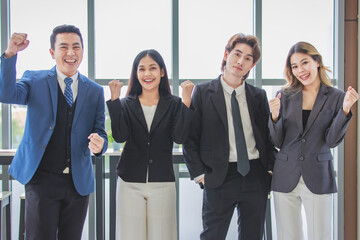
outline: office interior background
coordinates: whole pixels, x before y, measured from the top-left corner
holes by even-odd
[[[350,85],[359,90],[358,85],[359,81],[358,20],[359,5],[358,0],[196,0],[48,0],[1,0],[1,54],[5,51],[11,32],[28,32],[29,47],[18,54],[17,69],[17,78],[21,78],[24,71],[28,69],[35,70],[52,68],[55,64],[49,53],[49,38],[52,30],[55,26],[63,24],[73,24],[81,29],[84,40],[84,59],[78,70],[104,87],[106,101],[111,96],[107,83],[113,79],[119,79],[127,83],[133,59],[141,50],[153,48],[161,53],[167,65],[173,94],[181,96],[180,83],[189,79],[196,84],[216,78],[220,73],[220,66],[227,40],[234,34],[240,32],[257,36],[261,42],[262,58],[252,71],[247,81],[266,90],[269,99],[274,97],[275,92],[285,83],[283,73],[287,54],[291,46],[300,40],[312,43],[322,55],[324,64],[332,70],[330,75],[336,88],[345,89]],[[333,151],[334,161],[339,191],[334,196],[333,212],[334,218],[333,225],[334,239],[360,239],[360,211],[359,204],[360,168],[358,164],[359,154],[359,115],[356,105],[352,110],[354,115],[344,142]],[[201,229],[201,211],[202,197],[201,190],[187,177],[180,177],[178,181],[179,227],[179,239],[188,240],[197,239]],[[0,139],[2,149],[16,149],[21,140],[26,118],[26,106],[0,104]],[[23,186],[12,180],[12,236],[15,240],[18,235],[19,217],[19,195],[23,190]],[[228,240],[237,238],[235,221],[229,230]],[[272,217],[272,237],[276,239],[276,223]],[[110,119],[106,112],[106,130],[110,132]],[[186,173],[186,166],[180,163],[178,171]],[[84,229],[84,239],[88,239],[88,224]],[[113,210],[105,203],[107,215]],[[104,238],[110,239],[107,231]]]

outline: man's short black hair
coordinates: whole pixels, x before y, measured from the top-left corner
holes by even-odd
[[[54,28],[52,33],[50,37],[51,50],[52,49],[54,50],[55,47],[56,35],[60,33],[73,33],[77,34],[80,38],[82,47],[83,47],[83,40],[82,35],[79,28],[78,28],[73,25],[69,25],[63,24],[65,25],[61,25]]]

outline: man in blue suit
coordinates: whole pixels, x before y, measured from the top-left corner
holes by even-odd
[[[90,151],[99,157],[106,151],[108,143],[105,128],[105,106],[103,88],[78,72],[78,68],[83,58],[83,40],[79,29],[71,25],[62,25],[54,28],[50,39],[51,45],[50,54],[56,62],[56,66],[50,70],[32,71],[26,71],[19,82],[16,82],[16,67],[17,53],[25,49],[30,44],[25,33],[14,33],[11,37],[7,50],[1,57],[0,82],[0,101],[4,103],[27,105],[27,118],[23,138],[10,167],[9,172],[12,176],[25,186],[26,202],[25,217],[26,239],[31,240],[70,240],[81,239],[82,231],[87,212],[89,194],[94,191],[94,177],[91,160]]]

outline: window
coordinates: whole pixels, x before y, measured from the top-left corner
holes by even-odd
[[[96,57],[95,62],[96,69],[95,73],[97,79],[129,79],[133,61],[136,55],[143,50],[148,49],[156,49],[163,57],[167,67],[169,76],[171,76],[171,1],[157,0],[147,1],[149,0],[124,0],[120,1],[112,0],[95,0],[95,14],[96,18],[95,27],[95,45]]]
[[[110,99],[110,92],[107,84],[108,80],[117,79],[128,80],[133,60],[140,51],[151,48],[158,50],[164,58],[172,85],[172,92],[181,96],[181,88],[179,82],[189,79],[199,82],[216,78],[221,72],[220,68],[226,44],[229,38],[236,33],[254,34],[254,29],[261,29],[261,46],[262,56],[257,68],[250,74],[248,81],[266,90],[269,99],[273,98],[284,82],[283,73],[287,54],[291,46],[299,41],[307,41],[314,45],[322,55],[324,64],[334,70],[336,42],[335,28],[343,28],[336,25],[334,17],[336,9],[334,0],[313,0],[293,1],[283,0],[273,1],[251,0],[195,0],[84,0],[76,1],[10,0],[10,32],[26,32],[31,45],[19,54],[17,64],[17,78],[21,78],[24,70],[51,69],[55,64],[48,51],[50,47],[49,38],[52,30],[55,26],[67,23],[79,27],[83,35],[84,45],[84,59],[78,71],[88,76],[88,63],[95,63],[95,80],[104,86],[105,100]],[[179,204],[180,208],[179,235],[181,240],[198,235],[201,229],[201,193],[197,185],[182,176],[179,182]],[[12,144],[15,149],[22,138],[26,116],[26,106],[12,105]],[[236,227],[233,222],[227,240],[236,239]],[[88,33],[88,19],[94,20],[94,34]],[[255,12],[257,3],[261,5],[263,16],[257,16]],[[110,120],[106,107],[106,132],[110,131]],[[93,2],[95,6],[95,14],[88,16],[89,7]],[[88,50],[95,51],[95,57],[88,60]],[[95,42],[95,49],[89,49],[88,40]],[[122,97],[126,95],[127,85],[122,88]],[[335,205],[334,226],[335,232],[337,223]],[[174,20],[173,12],[178,13],[178,18]],[[18,226],[15,217],[12,226]],[[186,169],[182,164],[180,173]],[[180,73],[173,78],[172,74],[176,72]],[[334,79],[333,74],[328,75]],[[192,213],[196,214],[195,219]]]
[[[10,0],[10,33],[18,32],[27,33],[30,44],[26,49],[18,53],[17,66],[17,79],[21,78],[25,70],[29,70],[50,69],[55,66],[55,62],[51,57],[49,52],[50,46],[50,36],[54,27],[64,24],[71,24],[80,28],[84,42],[84,57],[79,69],[80,72],[87,75],[87,17],[86,0],[77,1],[65,0],[60,2],[36,0],[32,1],[20,0]],[[26,116],[26,106],[12,105],[12,143],[14,149],[20,144],[23,133]],[[28,9],[37,9],[36,14],[32,11],[28,11]]]
[[[247,34],[253,34],[253,0],[247,0],[242,1],[230,0],[218,1],[214,0],[179,0],[179,75],[181,79],[215,79],[221,72],[221,62],[223,58],[226,44],[229,38],[233,35],[240,32]]]
[[[63,0],[59,2],[36,0],[31,1],[23,0],[10,0],[10,33],[17,32],[27,33],[30,43],[27,49],[19,53],[17,65],[17,78],[20,78],[25,70],[49,69],[56,65],[49,52],[51,31],[55,27],[64,24],[71,24],[80,28],[84,41],[84,57],[81,65],[79,71],[87,76],[87,7],[86,0],[75,1],[67,0]],[[36,9],[36,15],[33,11],[29,11],[29,9]]]
[[[283,79],[285,63],[288,52],[293,45],[299,41],[305,41],[310,43],[315,46],[322,55],[324,64],[333,70],[333,61],[334,17],[334,5],[333,0],[323,0],[315,1],[307,0],[296,3],[294,1],[280,0],[278,1],[263,1],[262,32],[262,77],[268,79]]]

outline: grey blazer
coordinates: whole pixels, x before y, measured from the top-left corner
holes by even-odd
[[[352,116],[351,111],[346,117],[342,110],[342,106],[345,93],[338,89],[321,85],[320,89],[304,130],[302,120],[302,93],[301,91],[293,95],[285,95],[282,91],[281,101],[280,116],[278,122],[274,123],[270,116],[268,124],[270,130],[270,134],[274,142],[276,147],[280,149],[276,157],[273,173],[271,190],[281,192],[290,192],[296,187],[301,175],[306,185],[310,191],[316,194],[320,194],[333,193],[337,191],[333,166],[333,159],[330,149],[336,146],[343,140],[349,123]]]

